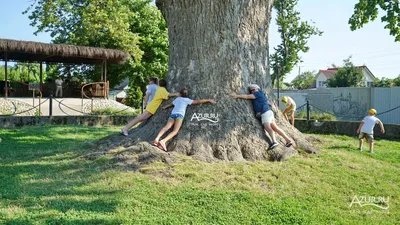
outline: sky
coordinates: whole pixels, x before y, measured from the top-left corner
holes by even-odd
[[[333,63],[339,66],[344,62],[342,61],[351,55],[355,65],[366,65],[377,78],[396,78],[400,73],[400,42],[394,42],[394,37],[389,35],[389,31],[383,28],[385,24],[380,22],[380,17],[375,21],[366,25],[362,29],[352,32],[348,24],[348,20],[352,14],[354,6],[359,0],[337,0],[333,1],[323,0],[300,0],[297,9],[301,14],[302,20],[313,21],[318,28],[325,33],[321,36],[311,37],[308,43],[310,48],[309,52],[301,54],[303,62],[299,64],[285,80],[290,81],[298,75],[300,66],[300,72],[309,71],[316,71],[330,67]],[[0,38],[36,41],[48,43],[52,40],[48,33],[41,33],[36,36],[33,34],[36,29],[30,26],[30,21],[27,14],[23,15],[22,12],[30,6],[32,0],[3,0],[0,10],[0,21],[3,21],[0,31]],[[280,43],[280,39],[275,22],[275,14],[273,14],[270,29],[270,49],[272,53],[274,47]]]

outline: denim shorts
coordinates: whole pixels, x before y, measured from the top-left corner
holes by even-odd
[[[168,117],[171,119],[175,119],[173,120],[178,119],[182,119],[185,117],[183,115],[179,114],[172,114]]]

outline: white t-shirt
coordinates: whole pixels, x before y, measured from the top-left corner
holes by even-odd
[[[187,106],[192,104],[193,100],[188,98],[180,97],[178,97],[173,101],[174,107],[171,114],[182,114],[180,115],[185,116],[185,114]]]
[[[56,79],[55,84],[56,82],[57,86],[61,86],[63,82],[63,80],[61,79]]]
[[[147,103],[148,105],[152,100],[154,97],[156,91],[158,87],[159,86],[155,84],[151,84],[147,86],[146,95],[149,94],[151,95],[149,97]]]
[[[365,123],[363,125],[360,132],[368,134],[373,134],[373,129],[375,125],[376,124],[380,121],[377,117],[373,116],[367,116],[361,121]]]

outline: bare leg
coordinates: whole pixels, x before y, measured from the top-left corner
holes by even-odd
[[[288,143],[291,141],[288,136],[284,133],[284,131],[279,128],[275,122],[276,121],[272,121],[271,124],[271,128],[286,140],[287,144]]]
[[[359,139],[359,149],[362,149],[363,143],[363,139]]]
[[[166,125],[161,129],[157,136],[155,140],[155,142],[159,142],[159,140],[162,136],[166,132],[174,125],[175,121],[174,119],[168,119],[168,121]]]
[[[121,129],[124,133],[128,132],[129,129],[138,123],[143,121],[151,117],[153,115],[147,111],[145,111],[140,115],[138,116],[134,119],[129,122],[126,126]]]
[[[284,111],[283,114],[286,121],[288,121],[287,113]]]
[[[291,111],[290,117],[292,126],[294,126],[294,117],[295,111]]]
[[[162,141],[165,143],[167,142],[175,136],[177,135],[182,125],[183,121],[182,119],[176,119],[174,125],[173,131],[168,134]]]
[[[271,138],[271,140],[274,144],[276,141],[275,133],[271,127],[271,123],[264,123],[263,125],[265,132],[266,130]]]
[[[374,141],[371,141],[370,144],[370,153],[371,153],[375,152],[373,151],[374,145]]]

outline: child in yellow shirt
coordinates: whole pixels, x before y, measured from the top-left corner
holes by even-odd
[[[158,87],[153,99],[147,106],[144,112],[140,115],[134,119],[129,122],[126,126],[121,129],[121,134],[125,136],[128,136],[128,130],[132,127],[136,125],[136,124],[145,120],[149,118],[155,114],[158,108],[162,102],[164,100],[168,100],[170,96],[171,97],[178,97],[180,93],[169,93],[166,89],[166,80],[163,79],[159,81],[159,87]]]

